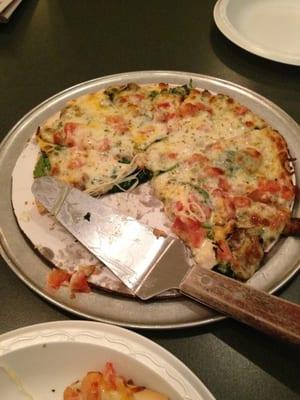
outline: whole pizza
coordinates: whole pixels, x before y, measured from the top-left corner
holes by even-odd
[[[148,182],[155,198],[162,202],[164,212],[170,223],[172,232],[184,241],[196,263],[242,281],[249,279],[261,265],[265,253],[280,236],[291,216],[291,210],[295,195],[292,164],[285,139],[255,113],[229,96],[196,89],[191,82],[181,87],[164,83],[140,85],[131,83],[84,95],[68,102],[58,115],[39,127],[35,136],[41,153],[34,170],[34,177],[50,175],[94,196],[99,197],[110,193],[132,191],[139,185]],[[55,270],[50,281],[55,286],[72,278],[66,271]],[[90,273],[85,271],[77,284],[79,290],[83,278]]]

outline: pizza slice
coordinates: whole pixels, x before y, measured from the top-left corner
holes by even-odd
[[[291,179],[291,172],[288,164],[289,158],[286,144],[280,135],[269,128],[252,131],[242,137],[226,140],[208,146],[205,152],[194,153],[166,173],[156,176],[152,181],[155,192],[165,205],[165,211],[173,223],[173,230],[190,248],[196,262],[204,267],[211,268],[241,280],[246,280],[252,276],[259,267],[265,252],[279,237],[290,218],[292,202],[295,194],[295,189]]]
[[[158,392],[140,386],[136,386],[133,382],[122,377],[116,374],[115,370],[112,363],[107,362],[103,372],[95,371],[88,372],[82,380],[79,380],[67,387],[64,391],[64,400],[141,400],[168,400],[168,397]]]

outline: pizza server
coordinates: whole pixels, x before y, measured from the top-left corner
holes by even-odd
[[[207,269],[196,266],[191,267],[187,261],[186,248],[180,240],[172,237],[158,236],[153,229],[132,218],[117,214],[110,208],[104,205],[98,200],[51,177],[43,177],[34,180],[32,191],[36,199],[71,233],[92,253],[100,260],[140,299],[147,300],[169,289],[177,288],[183,294],[218,311],[271,335],[300,346],[300,306],[257,290],[247,285]]]

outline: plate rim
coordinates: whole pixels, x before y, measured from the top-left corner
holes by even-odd
[[[223,34],[226,38],[241,48],[255,55],[262,57],[262,58],[286,64],[296,66],[300,66],[300,55],[285,54],[281,52],[276,52],[275,50],[271,50],[265,49],[261,46],[256,45],[250,41],[245,38],[233,24],[232,24],[227,16],[226,10],[229,3],[233,0],[218,0],[215,5],[213,10],[213,14],[214,20],[218,28]]]
[[[222,85],[226,88],[236,90],[235,94],[252,96],[272,109],[272,113],[278,115],[295,130],[299,131],[299,126],[286,112],[269,100],[255,92],[242,86],[229,81],[205,75],[187,72],[171,71],[135,71],[105,76],[79,83],[55,94],[38,105],[30,111],[14,125],[2,142],[0,146],[0,159],[8,145],[13,141],[19,130],[24,128],[28,119],[37,112],[42,112],[45,107],[50,106],[58,98],[62,97],[61,101],[71,93],[73,98],[79,93],[73,93],[73,91],[78,92],[84,88],[89,88],[101,83],[107,85],[110,81],[123,79],[121,80],[136,79],[136,75],[143,79],[151,80],[150,76],[162,80],[166,78],[169,80],[194,78],[200,79],[215,85]],[[195,320],[187,322],[176,322],[161,324],[146,323],[139,322],[135,323],[120,322],[120,320],[108,319],[104,317],[95,316],[92,312],[89,313],[69,306],[58,299],[44,292],[19,271],[18,267],[14,264],[12,256],[7,253],[5,246],[5,237],[0,228],[0,253],[9,266],[24,283],[44,298],[59,307],[67,311],[79,316],[103,322],[116,324],[120,326],[143,329],[169,329],[193,327],[203,325],[226,318],[214,312],[210,317],[203,320]],[[284,285],[292,276],[296,274],[300,267],[300,262],[296,267],[286,273],[279,283],[272,287],[269,293],[272,293]],[[179,301],[188,306],[195,303],[188,299],[183,298]],[[174,301],[175,307],[178,300]]]
[[[199,400],[214,400],[215,398],[210,391],[191,369],[178,358],[168,350],[150,339],[130,330],[110,324],[80,320],[64,320],[60,321],[54,321],[35,324],[15,329],[0,335],[0,363],[1,357],[18,350],[41,344],[44,345],[50,343],[71,343],[90,344],[101,347],[108,347],[132,358],[132,355],[139,356],[142,349],[144,356],[156,357],[166,363],[166,366],[172,366],[180,377],[184,379],[187,384],[200,394]],[[114,338],[115,342],[112,340],[104,344],[101,335],[109,335]],[[59,340],[52,337],[55,335],[59,336]],[[3,351],[8,343],[9,348]],[[136,361],[142,362],[139,358],[135,358]]]

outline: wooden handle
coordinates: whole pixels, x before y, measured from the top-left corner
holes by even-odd
[[[180,289],[182,293],[214,309],[246,324],[278,338],[300,346],[300,306],[274,296],[265,293],[239,282],[212,271],[196,266],[188,273],[180,285]]]

